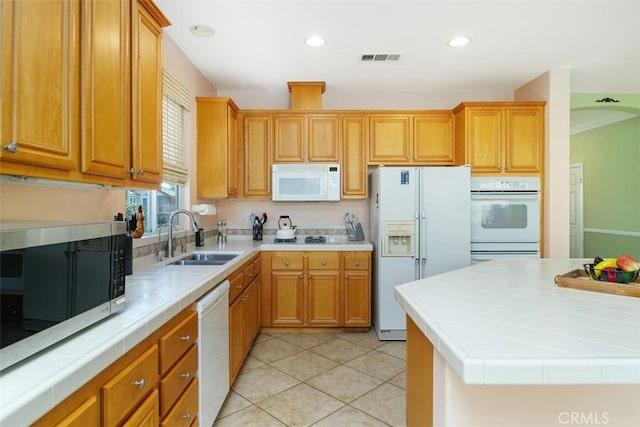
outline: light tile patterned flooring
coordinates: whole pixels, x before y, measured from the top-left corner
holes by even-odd
[[[259,334],[214,424],[215,427],[239,426],[315,426],[319,427],[360,426],[405,426],[405,392],[406,372],[405,341],[379,341],[372,329],[369,333],[303,334]]]

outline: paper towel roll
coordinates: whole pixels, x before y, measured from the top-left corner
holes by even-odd
[[[192,205],[191,207],[191,211],[200,215],[215,215],[216,213],[216,209],[215,205],[207,204],[200,204],[196,205]]]

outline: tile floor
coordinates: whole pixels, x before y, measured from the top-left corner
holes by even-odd
[[[314,426],[321,427],[358,426],[405,426],[405,389],[406,369],[404,341],[379,341],[373,331],[365,333],[305,334],[262,334],[258,335],[242,368],[236,379],[215,423],[214,427],[239,426]]]

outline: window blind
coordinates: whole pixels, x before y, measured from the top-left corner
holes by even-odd
[[[186,184],[188,173],[187,163],[188,121],[191,102],[190,94],[181,83],[164,70],[163,72],[163,175],[163,181],[181,185]]]

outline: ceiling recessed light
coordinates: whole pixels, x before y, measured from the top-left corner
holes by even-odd
[[[204,37],[210,37],[214,35],[215,31],[210,27],[206,25],[194,25],[189,28],[189,31],[193,34],[197,36]]]
[[[464,36],[460,36],[452,39],[448,42],[448,45],[454,47],[462,47],[468,45],[471,41],[472,40],[468,37]]]
[[[315,35],[306,38],[305,40],[305,44],[312,47],[317,47],[322,46],[327,42],[322,37]]]

